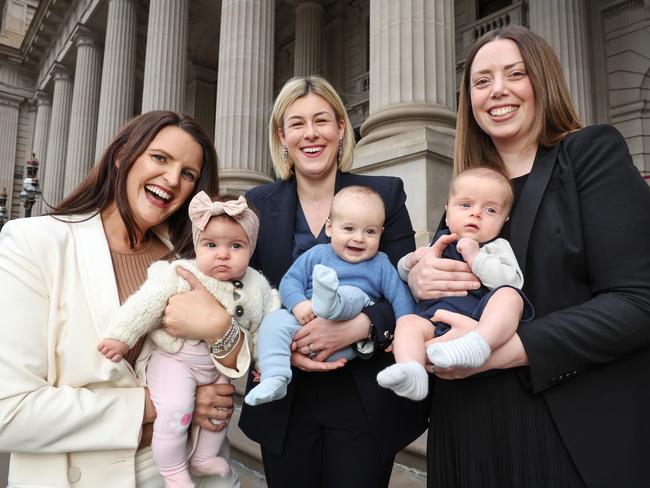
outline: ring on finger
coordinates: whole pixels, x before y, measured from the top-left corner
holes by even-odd
[[[314,351],[313,351],[311,347],[311,343],[306,346],[309,354],[313,354]]]
[[[219,412],[227,412],[228,410],[228,408],[224,407],[216,407],[216,410]]]

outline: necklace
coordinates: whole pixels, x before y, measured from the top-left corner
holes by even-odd
[[[317,210],[326,203],[327,203],[332,200],[332,196],[328,196],[317,203],[317,202],[310,201],[299,195],[299,199],[301,203],[305,203],[310,206],[316,209]]]

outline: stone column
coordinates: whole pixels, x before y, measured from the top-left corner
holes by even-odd
[[[296,19],[294,61],[294,76],[300,76],[322,74],[322,27],[323,7],[318,1],[308,0],[298,0],[296,7]]]
[[[71,192],[85,177],[94,164],[95,144],[97,129],[98,106],[101,77],[101,51],[90,32],[81,27],[75,36],[75,43],[77,48],[75,74],[67,149],[64,185],[64,196]]]
[[[45,170],[45,161],[48,142],[48,135],[50,124],[52,109],[52,103],[51,96],[46,92],[38,90],[35,95],[34,100],[36,104],[37,108],[32,151],[36,156],[40,163],[38,178],[42,183]],[[36,201],[32,210],[32,215],[35,216],[42,214],[42,201],[39,197]]]
[[[8,194],[8,199],[6,204],[9,214],[12,207],[14,179],[14,175],[16,156],[19,110],[20,104],[24,99],[7,93],[0,93],[0,191],[5,187]]]
[[[136,63],[137,22],[136,5],[134,0],[110,0],[108,7],[108,14],[100,95],[97,136],[96,141],[95,160],[98,160],[105,148],[120,128],[133,116],[134,106]]]
[[[222,189],[238,192],[259,184],[271,181],[272,170],[269,156],[267,130],[272,104],[274,36],[274,2],[263,0],[223,0],[222,4],[215,127],[215,144],[221,163],[220,178]]]
[[[529,12],[530,28],[549,42],[558,56],[566,78],[572,98],[582,122],[586,125],[592,124],[592,100],[591,75],[589,63],[589,50],[587,32],[587,11],[583,0],[530,0],[529,5]]]
[[[51,118],[46,157],[47,164],[41,179],[43,191],[42,198],[46,209],[46,205],[55,205],[59,203],[63,196],[64,178],[68,136],[70,121],[70,112],[72,101],[73,83],[70,71],[61,65],[56,65],[53,75],[54,81],[54,88]]]
[[[189,5],[188,0],[151,0],[149,8],[142,108],[142,112],[161,109],[165,109],[182,112],[184,108],[184,100],[186,84],[188,28]]]
[[[370,86],[369,103],[370,115],[361,128],[362,138],[355,153],[355,170],[368,174],[401,175],[409,198],[407,202],[419,244],[425,244],[440,218],[446,198],[446,190],[451,174],[455,120],[455,85],[454,4],[452,0],[375,0],[370,3]]]
[[[189,62],[189,80],[187,84],[187,88],[185,102],[185,112],[193,117],[201,126],[210,137],[214,141],[216,95],[217,74],[216,70],[210,68],[194,62]]]
[[[377,0],[370,3],[370,115],[361,130],[366,144],[370,142],[421,127],[434,127],[449,130],[455,127],[455,64],[453,22],[453,0],[405,0],[398,2],[387,0]]]
[[[342,91],[345,83],[345,62],[344,64],[346,45],[345,39],[346,5],[341,0],[337,0],[334,4],[329,7],[329,23],[324,29],[324,41],[327,47],[323,54],[323,71],[325,76],[337,90]]]

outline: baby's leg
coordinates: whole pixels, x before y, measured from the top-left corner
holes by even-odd
[[[314,268],[312,275],[312,285],[313,289],[312,302],[314,314],[320,317],[331,320],[348,320],[354,318],[360,313],[362,309],[369,305],[371,301],[367,294],[357,287],[344,285],[339,286],[339,282],[338,277],[334,269],[317,263]]]
[[[227,427],[217,432],[212,432],[205,429],[200,429],[195,450],[190,461],[190,471],[194,476],[217,475],[224,477],[228,475],[230,468],[229,463],[222,457],[218,456],[227,434]],[[221,374],[219,374],[214,384],[229,384],[228,378]],[[228,425],[229,419],[223,421]]]
[[[166,488],[189,488],[194,486],[187,468],[186,452],[187,436],[187,431],[190,425],[194,404],[194,398],[196,383],[190,372],[188,367],[181,362],[159,351],[154,351],[147,368],[147,379],[151,397],[156,408],[157,416],[155,421],[152,442],[152,451],[154,460],[161,474],[165,480]]]
[[[257,340],[259,359],[259,367],[261,374],[261,382],[246,395],[245,402],[250,405],[258,405],[282,398],[286,395],[287,386],[292,376],[290,361],[291,355],[291,344],[293,337],[300,329],[300,325],[292,314],[284,308],[270,313],[263,320],[258,330]]]
[[[478,367],[484,364],[490,356],[491,352],[506,343],[516,331],[523,311],[523,299],[518,291],[510,287],[503,287],[495,291],[488,301],[481,315],[477,329],[455,340],[431,344],[427,349],[427,353],[432,363],[441,368],[456,367]]]
[[[398,395],[415,400],[422,400],[428,395],[428,376],[424,367],[426,358],[425,353],[425,342],[433,337],[434,330],[432,322],[411,313],[398,319],[393,344],[393,350],[396,360],[396,364],[388,367],[378,373],[377,380],[380,385],[393,390]]]

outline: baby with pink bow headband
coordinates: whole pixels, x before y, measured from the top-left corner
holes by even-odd
[[[216,475],[227,476],[230,464],[218,455],[226,435],[226,428],[216,433],[200,429],[195,449],[188,462],[186,451],[188,430],[194,404],[195,389],[198,385],[229,382],[230,378],[241,377],[250,366],[251,348],[253,358],[257,357],[256,332],[264,315],[280,307],[279,296],[260,273],[247,266],[255,248],[259,227],[259,219],[243,197],[224,196],[213,200],[204,192],[200,192],[190,201],[189,210],[196,256],[194,260],[159,261],[149,266],[147,279],[140,289],[128,298],[116,314],[98,347],[99,351],[114,362],[118,362],[143,334],[148,333],[155,345],[147,369],[147,382],[157,414],[152,441],[153,458],[168,487],[195,487],[192,476]],[[172,336],[165,331],[164,310],[171,295],[191,290],[190,285],[175,272],[179,266],[192,272],[201,283],[224,307],[232,317],[231,325],[222,338],[211,344]],[[218,362],[233,352],[243,340],[235,369],[225,367]]]

